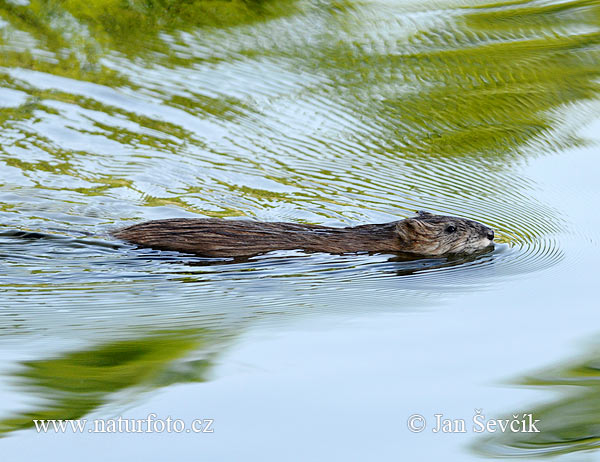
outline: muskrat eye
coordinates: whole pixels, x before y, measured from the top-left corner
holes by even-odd
[[[445,228],[445,232],[451,234],[449,233],[454,233],[456,231],[456,227],[452,225],[450,225]]]

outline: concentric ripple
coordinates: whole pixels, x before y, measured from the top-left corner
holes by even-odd
[[[368,309],[393,310],[426,303],[434,297],[484,287],[503,278],[549,266],[562,256],[551,244],[541,250],[537,241],[528,242],[526,236],[512,237],[510,244],[499,243],[494,250],[467,257],[446,257],[403,260],[393,255],[350,254],[346,255],[309,254],[299,251],[278,251],[241,261],[209,258],[139,248],[108,238],[7,230],[0,233],[1,257],[6,268],[0,286],[5,304],[23,307],[17,317],[22,318],[32,307],[37,319],[27,319],[31,326],[60,319],[61,328],[72,327],[93,321],[97,330],[104,324],[109,332],[116,324],[153,325],[159,318],[162,326],[181,327],[192,319],[201,325],[212,324],[213,316],[231,318],[229,322],[260,318],[263,322],[279,313],[300,314],[319,300],[319,312]],[[38,309],[44,306],[44,314],[41,318]],[[3,316],[14,316],[4,311]]]

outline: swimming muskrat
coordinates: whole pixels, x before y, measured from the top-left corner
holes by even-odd
[[[113,233],[116,237],[144,247],[189,253],[209,257],[245,257],[277,250],[288,250],[299,249],[311,252],[325,252],[335,254],[363,252],[380,253],[404,253],[417,256],[437,256],[449,254],[471,253],[493,246],[494,230],[475,221],[457,217],[436,215],[420,211],[416,217],[388,223],[339,228],[316,225],[278,222],[259,222],[247,220],[207,219],[170,219],[149,221],[124,228]]]

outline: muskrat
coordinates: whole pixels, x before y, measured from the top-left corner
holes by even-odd
[[[190,253],[206,257],[246,257],[277,250],[290,250],[299,249],[310,252],[323,252],[337,254],[364,252],[375,253],[400,253],[415,256],[439,256],[449,254],[472,253],[493,246],[494,230],[475,221],[457,217],[436,215],[419,210],[418,216],[388,223],[339,228],[316,225],[279,222],[259,222],[247,220],[207,219],[169,219],[149,221],[124,228],[113,233],[116,237],[144,247]]]

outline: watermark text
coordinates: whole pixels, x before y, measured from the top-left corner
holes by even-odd
[[[76,433],[214,433],[214,419],[195,419],[188,424],[183,419],[174,419],[170,416],[163,418],[159,418],[157,414],[151,413],[144,419],[128,419],[120,416],[116,418],[87,420],[88,419],[64,420],[33,420],[35,428],[38,433],[65,433],[69,432]]]
[[[407,426],[410,431],[414,433],[419,433],[424,431],[428,428],[433,433],[494,433],[498,432],[507,433],[539,433],[540,420],[534,418],[532,413],[514,414],[510,418],[500,419],[487,419],[481,409],[476,409],[471,419],[455,418],[451,418],[441,413],[437,413],[432,416],[426,417],[420,414],[413,414],[407,418]]]

